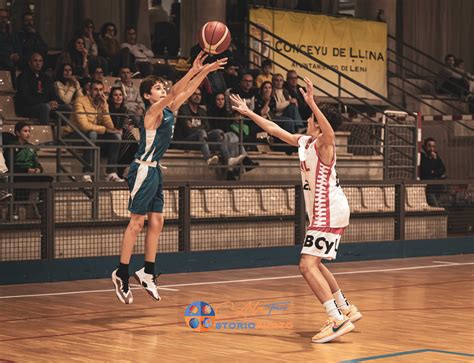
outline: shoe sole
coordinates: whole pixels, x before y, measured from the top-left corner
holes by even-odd
[[[115,280],[114,275],[112,275],[112,280],[115,290],[116,295],[119,301],[123,303],[124,304],[131,304],[133,302],[133,298],[131,302],[126,302],[123,298],[120,293],[120,288],[118,284],[117,284]]]
[[[153,300],[157,301],[161,301],[161,297],[160,295],[158,299],[154,297],[154,295],[147,289],[143,286],[138,275],[135,272],[134,277],[137,281],[140,286],[151,296]]]
[[[312,340],[313,343],[325,343],[333,340],[352,331],[355,327],[352,323],[353,322],[349,322],[345,327],[339,330],[334,334],[323,338],[318,340]]]

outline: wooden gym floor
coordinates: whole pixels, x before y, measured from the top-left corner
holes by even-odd
[[[474,336],[474,298],[473,279],[474,255],[462,255],[330,264],[348,299],[359,307],[364,316],[354,331],[329,344],[311,344],[310,339],[324,322],[325,314],[294,266],[165,275],[159,278],[163,300],[155,303],[138,285],[133,289],[135,302],[127,307],[117,301],[108,279],[22,285],[0,286],[0,362],[15,361],[134,361],[138,362],[187,361],[240,361],[276,361],[353,362],[377,360],[383,362],[474,362]],[[197,300],[209,302],[217,310],[216,322],[231,322],[256,323],[257,329],[222,329],[198,333],[185,326],[183,317],[186,306]],[[270,304],[277,304],[281,309],[273,309],[268,317]]]

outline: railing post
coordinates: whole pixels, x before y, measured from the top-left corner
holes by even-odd
[[[389,130],[388,123],[384,113],[383,118],[383,127],[382,131],[383,131],[382,137],[383,149],[383,179],[388,181],[389,177],[389,147],[388,143],[389,137],[388,138],[389,132],[388,134]]]
[[[179,218],[178,227],[178,251],[183,252],[190,252],[190,234],[191,230],[190,225],[191,225],[190,200],[190,188],[189,184],[179,187],[179,209],[178,220]]]
[[[394,236],[394,240],[405,240],[405,208],[406,190],[404,182],[400,180],[395,186],[395,211]]]
[[[55,191],[53,186],[49,186],[46,190],[44,203],[44,207],[42,211],[40,211],[42,216],[41,219],[41,259],[54,260],[55,235],[55,220],[54,201],[54,197]]]

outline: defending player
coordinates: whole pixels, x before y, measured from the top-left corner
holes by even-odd
[[[312,342],[321,343],[330,341],[353,330],[353,323],[363,317],[354,305],[348,303],[331,272],[322,264],[321,259],[335,259],[340,240],[344,230],[349,223],[350,212],[347,200],[338,182],[335,166],[336,160],[334,128],[336,129],[340,120],[339,117],[328,120],[316,105],[313,95],[313,83],[305,77],[307,93],[300,89],[313,114],[308,120],[307,135],[292,134],[282,129],[274,123],[252,112],[238,95],[231,95],[234,110],[251,119],[259,126],[270,134],[293,146],[298,146],[298,150],[306,208],[310,222],[303,245],[299,266],[301,273],[314,293],[326,310],[328,318],[318,333],[312,338]],[[317,123],[313,122],[315,115]]]
[[[146,104],[150,106],[145,113],[144,122],[140,129],[140,143],[135,159],[131,164],[127,180],[130,189],[129,210],[131,214],[130,221],[124,234],[119,267],[112,274],[112,279],[117,297],[122,303],[129,304],[133,302],[132,292],[129,286],[129,265],[134,245],[140,232],[143,228],[146,214],[148,218],[148,224],[145,242],[145,262],[143,268],[135,272],[134,277],[156,301],[161,299],[156,287],[154,267],[158,240],[164,223],[163,212],[164,199],[163,192],[163,181],[159,162],[172,141],[174,122],[173,112],[177,110],[194,92],[209,73],[223,68],[227,61],[226,57],[209,64],[203,65],[206,56],[202,51],[194,62],[192,67],[184,77],[173,86],[169,94],[166,93],[164,81],[160,78],[155,76],[146,77],[140,84],[140,93]]]

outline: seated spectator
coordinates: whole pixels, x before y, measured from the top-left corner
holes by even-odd
[[[469,94],[469,84],[465,78],[460,74],[456,71],[455,64],[455,58],[453,54],[449,54],[445,56],[445,67],[442,68],[438,74],[438,78],[437,83],[438,84],[437,91],[443,94],[449,94],[454,95],[460,98],[463,98]]]
[[[109,110],[115,129],[122,130],[122,141],[126,141],[128,142],[121,143],[118,160],[118,164],[128,165],[134,160],[134,156],[138,149],[137,141],[133,133],[134,124],[127,114],[127,110],[125,105],[122,87],[112,87],[110,93],[108,100]],[[125,177],[124,172],[128,167],[126,168],[123,167],[119,168],[118,174]]]
[[[292,124],[291,131],[287,129],[287,131],[293,132],[297,132],[297,130],[305,127],[305,123],[303,121],[298,109],[297,104],[297,100],[289,95],[289,93],[284,87],[284,80],[282,74],[274,74],[272,79],[273,87],[273,92],[276,102],[275,116],[282,116],[287,117],[298,122]]]
[[[92,142],[97,143],[98,140],[109,140],[116,141],[121,140],[122,134],[122,130],[115,127],[110,116],[107,102],[104,92],[104,85],[99,81],[91,81],[91,94],[76,98],[74,105],[74,112],[72,120],[76,127],[88,137]],[[106,171],[106,181],[124,181],[117,174],[117,162],[119,154],[120,144],[116,142],[111,142],[107,143],[100,143],[98,146],[106,153],[108,165]],[[85,173],[92,172],[93,150],[88,150],[84,152],[84,158],[87,164],[82,168]],[[73,139],[77,139],[81,137],[69,127],[65,127],[63,131],[66,138]],[[91,176],[87,174],[83,177],[83,181],[92,181]]]
[[[67,48],[67,51],[63,52],[59,57],[57,61],[56,68],[56,73],[61,68],[63,64],[67,63],[72,65],[73,71],[74,74],[81,78],[89,76],[89,68],[88,66],[89,58],[87,49],[85,47],[85,42],[83,36],[77,36],[72,39]]]
[[[91,88],[90,90],[92,79],[88,77],[87,77],[80,79],[80,83],[83,96],[84,95],[90,95],[91,93]],[[107,94],[106,92],[103,93]]]
[[[214,165],[218,163],[219,159],[217,155],[212,155],[210,150],[215,151],[219,150],[225,165],[235,165],[241,161],[230,155],[228,142],[222,129],[211,129],[207,117],[206,111],[200,106],[201,98],[201,92],[198,88],[190,97],[187,103],[181,106],[178,112],[177,122],[174,135],[174,139],[178,141],[199,142],[192,144],[179,145],[180,148],[191,150],[200,149],[208,165]],[[218,144],[208,145],[208,142],[218,142]]]
[[[35,27],[34,20],[34,14],[30,12],[24,13],[22,18],[23,24],[21,29],[15,33],[20,49],[21,64],[23,69],[27,68],[28,62],[33,53],[38,53],[42,55],[44,60],[47,55],[48,51],[48,46],[42,38],[38,31]]]
[[[272,64],[271,60],[267,59],[266,59],[262,61],[261,66],[261,73],[256,77],[255,82],[257,88],[260,88],[263,82],[268,81],[272,82],[272,73],[271,75],[272,68]]]
[[[420,180],[437,180],[446,178],[446,167],[436,151],[436,142],[432,137],[425,139],[422,149],[420,167]],[[444,185],[427,185],[426,190],[426,197],[428,205],[435,207],[439,207],[446,190]]]
[[[239,82],[239,77],[238,70],[239,72],[239,67],[237,63],[233,61],[228,61],[226,65],[224,67],[224,80],[226,85],[226,89],[231,88],[235,88],[238,86]]]
[[[120,80],[117,80],[115,85],[122,88],[124,99],[125,107],[130,115],[136,126],[138,126],[143,115],[145,111],[145,106],[140,94],[138,87],[135,87],[131,80],[131,71],[129,67],[121,67],[120,72]]]
[[[71,105],[75,98],[83,95],[80,84],[76,78],[73,73],[73,69],[71,64],[65,63],[62,67],[58,69],[56,76],[56,82],[54,82],[54,87],[57,95],[61,100],[64,104]]]
[[[129,66],[135,73],[136,69],[133,61],[131,63],[131,56],[129,48],[121,48],[118,39],[116,38],[117,34],[117,29],[114,23],[108,22],[101,27],[101,37],[99,41],[99,55],[103,57],[107,60],[109,67],[109,71],[111,71],[113,75],[117,75],[121,66]]]
[[[83,38],[85,42],[85,48],[90,56],[98,56],[98,33],[94,32],[95,28],[94,24],[92,20],[87,18],[82,21],[80,30],[75,35]]]
[[[218,93],[213,96],[213,101],[208,108],[208,116],[210,116],[209,123],[211,129],[220,129],[224,131],[225,138],[229,147],[229,155],[232,157],[242,159],[242,163],[245,167],[245,171],[249,171],[260,164],[257,162],[253,162],[248,156],[243,146],[239,144],[239,134],[240,126],[233,117],[232,113],[227,110],[226,99],[224,93]],[[240,168],[236,167],[227,172],[227,180],[236,180],[238,175],[240,174]]]
[[[29,63],[29,68],[22,72],[17,79],[17,91],[15,95],[15,109],[17,114],[24,117],[38,118],[40,124],[48,124],[50,121],[50,113],[53,111],[71,111],[71,107],[62,103],[61,99],[57,95],[54,89],[51,79],[42,71],[43,65],[43,57],[37,53],[32,53]]]
[[[12,82],[13,87],[16,88],[16,67],[20,65],[20,55],[21,49],[16,37],[13,35],[12,30],[10,18],[8,11],[4,9],[0,9],[0,69],[2,69],[10,71]]]
[[[125,33],[126,37],[126,42],[121,44],[121,48],[128,48],[135,59],[135,63],[137,68],[141,75],[141,77],[145,77],[154,73],[154,69],[151,61],[154,56],[153,50],[147,48],[144,44],[137,43],[136,40],[137,37],[136,28],[132,26],[128,26]]]
[[[153,0],[152,3],[152,7],[148,10],[150,28],[153,29],[155,24],[161,22],[168,22],[169,20],[169,15],[164,9],[162,5],[162,0]]]
[[[302,119],[305,120],[309,118],[312,113],[309,107],[305,101],[299,88],[301,88],[306,91],[305,87],[298,86],[298,75],[295,70],[291,70],[287,72],[286,81],[285,87],[288,92],[290,97],[296,99],[296,104],[300,113]]]
[[[13,163],[14,161],[13,169],[14,173],[23,173],[28,175],[13,176],[13,180],[16,182],[52,182],[53,180],[52,176],[42,175],[43,169],[38,160],[37,153],[35,148],[23,147],[22,148],[16,147],[14,151]],[[28,141],[31,134],[31,128],[29,124],[25,122],[18,122],[15,126],[15,134],[17,138],[17,145],[28,146],[26,145],[33,145]],[[29,195],[30,193],[28,189],[20,189],[15,191],[15,201],[24,201],[29,199]],[[40,189],[39,198],[40,200],[44,200],[44,191]]]
[[[7,181],[7,177],[3,176],[8,172],[8,167],[7,167],[3,153],[2,144],[3,146],[3,134],[0,130],[0,182],[4,182]],[[12,194],[6,190],[2,189],[0,189],[0,201],[3,201],[7,199],[12,197]],[[0,129],[1,131],[3,125],[3,121],[1,117],[0,119]]]

